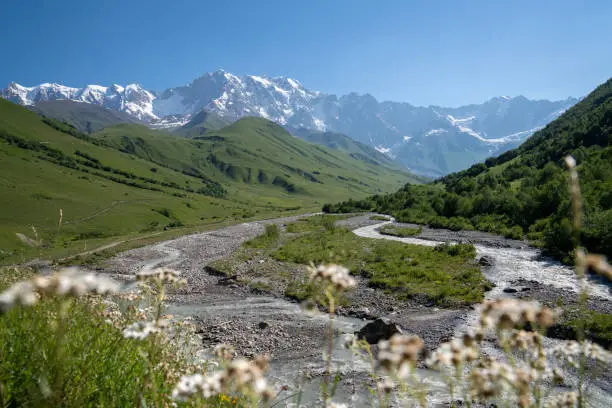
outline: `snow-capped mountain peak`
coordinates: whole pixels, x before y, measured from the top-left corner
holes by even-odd
[[[37,86],[27,87],[11,82],[8,87],[0,92],[1,97],[23,105],[32,105],[38,102],[53,100],[69,100],[94,104],[128,113],[141,120],[147,121],[157,119],[157,117],[153,112],[153,102],[155,96],[138,84],[131,84],[124,87],[115,84],[110,87],[95,85],[88,85],[82,88],[75,88],[53,83],[44,83]]]

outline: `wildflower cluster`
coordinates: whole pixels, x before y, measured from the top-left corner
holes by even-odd
[[[172,397],[177,400],[184,401],[194,398],[209,398],[224,393],[238,392],[245,395],[250,395],[268,401],[275,397],[275,391],[268,384],[264,376],[264,373],[268,365],[267,359],[263,357],[259,357],[252,361],[241,359],[231,361],[223,371],[219,371],[206,376],[199,374],[183,376],[173,391]]]
[[[508,338],[507,343],[510,347],[517,350],[528,351],[532,351],[538,349],[542,347],[542,336],[537,332],[530,332],[523,330],[514,330]]]
[[[116,282],[106,277],[89,272],[83,271],[77,268],[67,268],[55,274],[48,276],[39,275],[27,281],[18,282],[0,295],[0,312],[6,312],[15,306],[31,306],[38,302],[39,298],[46,297],[69,296],[76,297],[91,294],[98,294],[102,295],[114,292],[118,290],[120,285]]]
[[[541,374],[536,370],[525,367],[513,366],[509,364],[491,359],[483,359],[471,372],[471,386],[472,396],[477,399],[487,399],[503,395],[503,391],[515,391],[519,396],[518,405],[521,407],[528,407],[532,405],[532,394],[531,383],[539,379]]]
[[[528,324],[537,326],[543,328],[550,327],[553,323],[553,314],[551,310],[542,306],[537,302],[529,302],[512,299],[497,299],[499,300],[488,301],[483,304],[481,318],[481,326],[484,328],[490,327],[505,330],[503,329],[521,328]]]
[[[385,370],[398,376],[403,377],[410,373],[409,369],[415,365],[419,355],[423,348],[424,344],[422,339],[417,336],[409,336],[401,334],[395,334],[388,340],[383,340],[378,343],[379,350],[378,357],[378,362]]]
[[[133,339],[142,340],[146,339],[150,335],[155,334],[163,331],[168,325],[168,321],[163,319],[156,321],[142,321],[136,322],[126,327],[123,331],[123,337]]]
[[[557,359],[564,361],[572,367],[577,368],[579,367],[581,357],[587,358],[599,363],[610,365],[612,364],[612,354],[596,344],[586,340],[582,342],[572,341],[566,342],[555,347],[550,352],[550,354]]]
[[[148,271],[141,271],[136,274],[136,280],[144,282],[155,282],[163,284],[171,284],[184,285],[187,283],[185,279],[180,279],[180,272],[168,268],[162,267],[163,268],[158,268]]]
[[[335,289],[340,291],[350,289],[356,286],[356,281],[350,274],[348,269],[342,266],[334,264],[323,265],[323,264],[315,268],[312,264],[309,268],[310,276],[311,280],[315,280],[334,287]]]
[[[215,354],[219,359],[224,360],[230,360],[236,355],[235,350],[233,346],[227,344],[221,343],[223,344],[218,344],[214,349]]]
[[[480,334],[474,336],[467,334],[465,334],[462,339],[453,339],[452,341],[444,343],[437,349],[433,352],[426,362],[429,367],[441,370],[452,366],[456,368],[462,367],[467,363],[471,363],[479,357],[477,345],[482,339],[482,335]]]
[[[571,392],[567,392],[556,395],[549,399],[546,404],[546,408],[573,408],[577,405],[578,401],[578,394],[572,391]]]

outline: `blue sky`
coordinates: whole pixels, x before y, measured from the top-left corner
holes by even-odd
[[[309,0],[212,1],[60,0],[3,0],[1,11],[2,61],[0,65],[0,87],[12,81],[29,86],[43,82],[57,82],[72,86],[137,82],[154,91],[185,84],[203,73],[221,68],[236,74],[263,74],[296,78],[309,88],[331,93],[368,92],[380,100],[406,101],[416,105],[433,104],[451,106],[480,102],[498,95],[523,95],[536,99],[554,99],[584,95],[612,75],[612,1],[597,1],[511,1]]]

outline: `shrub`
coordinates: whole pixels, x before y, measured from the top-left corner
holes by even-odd
[[[470,258],[474,258],[476,255],[476,249],[473,244],[465,243],[459,243],[455,244],[445,243],[436,246],[435,251],[447,254],[453,256],[460,256]]]
[[[381,234],[400,237],[407,237],[419,235],[422,231],[422,227],[415,228],[407,227],[402,227],[394,225],[385,225],[378,229]]]
[[[244,243],[244,246],[252,248],[259,248],[261,249],[270,247],[276,245],[280,236],[280,231],[278,225],[274,224],[269,224],[265,226],[264,233]]]

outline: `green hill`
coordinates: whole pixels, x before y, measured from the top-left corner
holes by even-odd
[[[315,131],[304,128],[289,129],[293,135],[308,142],[325,146],[338,151],[344,152],[359,160],[368,161],[374,164],[393,165],[393,160],[384,154],[369,146],[351,139],[350,137],[341,133],[326,131]],[[427,178],[424,177],[421,179],[426,182]]]
[[[41,115],[71,124],[78,130],[84,133],[92,133],[106,127],[122,123],[140,123],[138,120],[125,113],[108,109],[94,104],[76,102],[67,100],[57,100],[53,101],[45,101],[36,103],[31,109]]]
[[[612,134],[612,79],[600,86],[584,99],[517,148],[458,173],[451,174],[430,185],[424,186],[407,185],[398,192],[388,195],[377,195],[361,201],[349,201],[324,207],[328,211],[345,211],[359,209],[375,210],[395,215],[400,221],[426,223],[434,226],[458,229],[476,229],[499,233],[518,238],[524,235],[548,249],[552,254],[567,260],[572,246],[567,172],[564,168],[563,158],[570,153],[577,159],[585,210],[585,223],[582,233],[582,243],[591,251],[612,256]]]
[[[215,113],[202,110],[198,114],[194,115],[188,123],[172,132],[182,136],[191,138],[201,136],[207,132],[213,130],[218,130],[232,123],[231,121],[223,118]]]
[[[349,155],[305,142],[292,136],[281,127],[265,119],[248,116],[222,129],[189,139],[177,138],[165,132],[153,130],[137,125],[120,125],[107,128],[93,135],[97,139],[119,150],[184,173],[201,174],[225,185],[230,191],[239,190],[242,196],[253,190],[255,197],[274,197],[279,194],[302,195],[315,199],[327,196],[349,195],[363,195],[369,191],[384,190],[406,178],[408,174],[392,164],[371,163]]]
[[[352,197],[361,198],[376,192],[391,191],[411,179],[409,175],[389,166],[377,166],[357,160],[347,155],[301,141],[290,135],[277,125],[262,119],[249,118],[200,139],[179,138],[165,132],[152,130],[140,125],[126,124],[113,126],[89,136],[70,126],[37,114],[7,101],[0,100],[0,263],[22,261],[36,257],[51,257],[75,253],[127,237],[158,233],[168,228],[201,226],[222,221],[233,222],[247,218],[262,218],[289,212],[306,212],[320,208],[322,202]],[[60,224],[60,208],[63,216]]]

